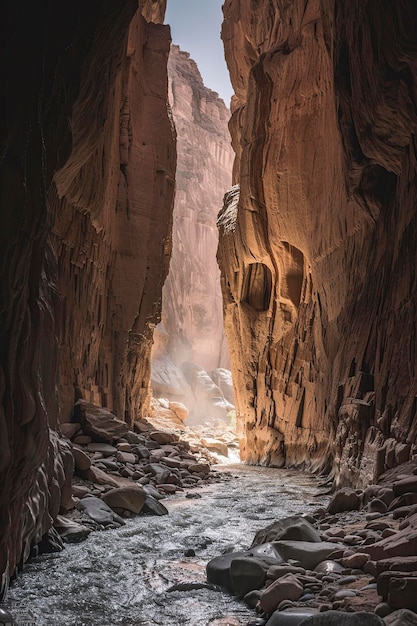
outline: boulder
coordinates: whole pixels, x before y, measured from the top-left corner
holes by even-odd
[[[141,512],[145,514],[151,515],[155,515],[159,516],[168,515],[169,513],[168,509],[156,498],[150,495],[146,495],[145,501]]]
[[[110,443],[124,436],[129,430],[128,424],[120,420],[106,408],[99,407],[81,399],[76,402],[74,410],[74,414],[81,424],[84,433],[99,437],[105,441]]]
[[[230,565],[230,574],[233,590],[236,595],[242,596],[253,590],[259,589],[265,584],[267,565],[259,559],[248,556],[245,557],[238,557],[233,560]]]
[[[189,417],[189,413],[188,409],[183,403],[174,401],[170,401],[172,402],[169,402],[169,409],[174,412],[177,417],[183,422]]]
[[[179,437],[175,433],[166,431],[153,431],[148,434],[152,440],[159,444],[169,444],[173,442],[178,441]]]
[[[321,542],[320,536],[316,529],[304,517],[295,515],[297,516],[290,516],[274,522],[265,528],[260,530],[256,533],[251,547],[270,542],[282,540]]]
[[[318,610],[314,608],[301,608],[297,607],[274,612],[269,619],[266,624],[266,626],[299,626],[303,621],[309,617],[318,613]]]
[[[106,526],[119,526],[125,524],[124,520],[118,515],[101,499],[93,496],[83,498],[77,505],[77,508],[87,514],[92,520],[101,525]]]
[[[130,487],[126,485],[127,486],[111,489],[102,496],[102,500],[112,509],[124,509],[136,514],[137,514],[142,510],[146,497],[145,491],[139,485],[132,484]]]
[[[290,600],[295,601],[299,599],[303,592],[303,586],[293,574],[286,574],[286,575],[273,582],[261,593],[260,604],[261,609],[267,614],[274,612],[282,600]]]
[[[74,446],[72,450],[73,458],[74,456],[75,469],[79,471],[84,471],[89,469],[91,465],[91,460],[89,456],[82,450],[75,446]]]
[[[228,456],[228,448],[226,443],[217,439],[207,437],[201,439],[201,444],[209,450],[209,451],[214,452],[223,456]]]
[[[74,521],[64,517],[65,516],[58,515],[54,522],[54,527],[58,532],[60,536],[65,543],[78,543],[83,540],[87,538],[91,531],[91,529],[85,526]]]
[[[234,592],[230,571],[231,564],[234,559],[248,556],[250,553],[246,551],[241,551],[239,552],[232,552],[223,554],[213,558],[207,563],[206,568],[207,579],[214,584],[224,587],[230,591]]]
[[[327,509],[329,514],[334,514],[339,513],[345,511],[358,510],[361,508],[362,502],[361,496],[354,490],[347,487],[345,487],[338,490],[333,496],[328,505]]]
[[[409,492],[417,492],[417,476],[413,475],[393,483],[392,488],[395,496],[399,496]]]
[[[283,560],[293,559],[299,562],[302,567],[306,569],[313,569],[321,562],[327,559],[340,545],[332,542],[317,542],[295,541],[278,541],[273,543],[274,547]]]
[[[208,464],[200,463],[192,463],[188,465],[188,471],[192,473],[199,473],[207,475],[210,471],[210,467]]]

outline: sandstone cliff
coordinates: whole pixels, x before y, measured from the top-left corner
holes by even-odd
[[[332,465],[338,482],[367,483],[383,470],[409,457],[416,438],[417,359],[416,354],[416,169],[415,146],[417,91],[416,11],[413,2],[389,0],[382,11],[377,3],[354,0],[295,0],[284,2],[225,0],[222,35],[234,91],[230,125],[235,153],[234,186],[219,218],[221,238],[218,255],[222,273],[226,325],[235,384],[236,402],[242,425],[242,448],[245,460],[278,465],[287,464]]]
[[[168,335],[167,353],[176,361],[192,360],[209,370],[221,366],[227,365],[228,359],[223,327],[220,274],[216,259],[218,236],[216,217],[225,192],[231,185],[233,156],[228,128],[230,112],[217,94],[204,86],[198,67],[187,52],[181,51],[178,46],[172,45],[168,66],[169,82],[169,97],[177,133],[177,150],[178,156],[170,270],[163,289],[162,314],[162,324]]]
[[[2,450],[0,465],[0,595],[19,560],[24,560],[48,528],[68,495],[66,487],[72,475],[73,459],[65,441],[59,439],[58,420],[69,420],[74,400],[80,396],[111,408],[129,422],[147,403],[152,325],[158,321],[161,288],[168,266],[175,165],[175,136],[167,111],[167,60],[170,42],[169,27],[162,25],[165,0],[146,0],[118,3],[111,0],[73,3],[55,7],[48,2],[33,3],[22,1],[2,4],[0,12],[1,44],[1,82],[5,91],[1,103],[0,209],[2,218],[1,239],[1,301],[0,434]]]
[[[172,44],[168,66],[169,84],[169,98],[176,128],[178,161],[176,175],[176,191],[173,217],[172,254],[168,277],[163,288],[161,325],[156,329],[152,368],[152,387],[155,395],[179,399],[192,409],[195,401],[186,372],[181,369],[182,363],[191,361],[210,373],[214,368],[230,366],[224,333],[219,269],[216,259],[218,236],[216,217],[225,192],[231,185],[233,155],[228,128],[230,112],[217,94],[204,86],[198,67],[188,54]],[[212,397],[223,395],[213,382],[207,407],[198,393],[199,413],[203,414],[212,402]]]

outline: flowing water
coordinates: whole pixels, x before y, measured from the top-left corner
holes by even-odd
[[[8,596],[8,603],[20,626],[153,626],[207,626],[217,619],[228,615],[231,624],[244,624],[255,614],[230,594],[207,588],[167,591],[170,587],[188,582],[205,583],[205,564],[212,558],[226,551],[248,549],[256,531],[277,519],[298,513],[308,513],[323,503],[315,497],[318,480],[307,474],[293,470],[252,467],[237,464],[216,469],[230,473],[230,479],[194,491],[202,498],[186,498],[184,494],[163,500],[170,514],[162,517],[142,516],[126,521],[126,525],[118,529],[91,533],[87,540],[77,545],[67,545],[63,552],[39,556],[26,565],[23,574],[13,583]],[[186,557],[185,552],[192,549],[197,556]]]

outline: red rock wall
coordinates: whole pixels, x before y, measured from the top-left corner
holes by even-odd
[[[416,163],[415,156],[417,53],[415,42],[416,12],[413,2],[388,0],[382,12],[378,3],[355,0],[298,0],[283,2],[226,0],[222,35],[235,94],[230,125],[236,157],[233,182],[241,184],[228,199],[219,220],[221,241],[218,251],[237,407],[240,418],[243,456],[247,461],[277,465],[306,464],[314,467],[333,466],[337,482],[368,483],[380,472],[408,457],[413,447],[417,430],[416,325]]]
[[[2,4],[0,11],[1,79],[3,94],[0,104],[1,305],[0,418],[0,595],[19,560],[26,560],[32,545],[38,542],[58,512],[72,469],[72,457],[56,432],[58,418],[68,420],[74,398],[80,395],[106,404],[130,421],[140,411],[147,393],[151,339],[150,323],[157,321],[161,285],[168,265],[170,216],[175,166],[174,138],[166,108],[167,79],[166,66],[170,40],[169,27],[148,23],[137,10],[137,2],[75,2],[54,7],[48,2],[19,1]],[[143,0],[140,6],[147,19],[162,20],[165,1]]]
[[[168,335],[168,340],[164,352],[180,365],[184,361],[194,361],[209,371],[218,367],[227,367],[229,362],[226,342],[224,334],[219,270],[216,258],[218,238],[216,219],[225,191],[230,187],[234,154],[231,147],[228,126],[230,112],[218,95],[204,85],[198,68],[187,52],[181,51],[178,46],[172,45],[168,67],[169,77],[169,97],[177,133],[178,162],[176,176],[176,189],[173,219],[173,239],[170,271],[163,290],[162,313],[162,325]]]

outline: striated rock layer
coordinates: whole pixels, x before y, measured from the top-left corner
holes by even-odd
[[[230,187],[234,154],[230,142],[228,127],[230,112],[217,94],[204,86],[198,67],[187,52],[181,51],[178,46],[172,45],[168,66],[169,82],[169,97],[177,133],[178,162],[177,166],[175,203],[173,216],[172,251],[169,274],[163,289],[161,339],[164,345],[155,345],[155,358],[161,352],[179,364],[188,360],[194,361],[209,371],[215,368],[228,366],[229,361],[224,333],[219,269],[216,260],[218,237],[216,218],[225,191]]]
[[[174,133],[167,110],[167,60],[170,42],[169,28],[161,24],[165,8],[165,0],[127,1],[121,5],[113,0],[72,3],[55,8],[48,2],[31,3],[21,0],[0,6],[1,80],[4,92],[0,107],[1,302],[0,423],[0,592],[4,589],[18,562],[27,558],[32,545],[37,543],[55,518],[68,491],[74,460],[64,441],[59,438],[59,420],[67,421],[77,397],[107,405],[128,422],[146,406],[152,327],[158,320],[161,286],[168,267],[175,158]]]
[[[247,461],[275,465],[308,464],[314,467],[332,466],[338,483],[366,484],[411,454],[417,433],[416,276],[417,224],[415,202],[416,193],[417,53],[415,38],[417,16],[414,3],[406,0],[389,0],[382,11],[376,3],[359,0],[294,0],[287,2],[225,0],[222,34],[234,91],[230,126],[235,153],[234,184],[219,217],[220,239],[218,257],[221,268],[226,329],[230,346],[237,407],[241,425],[242,454]]]

